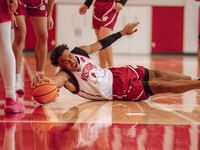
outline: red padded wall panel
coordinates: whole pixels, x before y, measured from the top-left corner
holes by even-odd
[[[183,51],[183,22],[184,8],[182,7],[153,7],[152,24],[152,52],[167,53],[182,53]]]

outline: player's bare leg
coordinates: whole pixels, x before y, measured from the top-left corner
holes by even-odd
[[[154,81],[158,80],[167,81],[184,80],[191,80],[191,77],[186,75],[181,74],[173,72],[167,71],[156,70],[152,69],[153,70],[149,70],[149,81]],[[196,79],[198,79],[197,77]]]
[[[106,60],[104,56],[104,49],[103,51],[99,51],[99,66],[103,68],[106,68],[107,64],[106,65]],[[95,33],[98,41],[99,39],[100,41],[99,32],[100,30],[99,29],[95,29]]]
[[[23,51],[25,43],[26,31],[26,29],[25,16],[16,16],[17,22],[17,29],[16,27],[15,32],[13,44],[12,47],[13,45],[13,50],[15,55],[16,61],[16,72],[17,74],[20,73],[21,64],[23,55]]]
[[[102,51],[99,51],[99,56],[100,66],[103,68],[109,67],[113,66],[113,58],[112,47],[110,46],[108,47]],[[109,34],[110,36],[111,30],[111,29],[105,27],[101,27],[99,31],[94,30],[96,31],[95,32],[97,36],[98,40],[100,40],[108,36]]]
[[[200,81],[188,80],[178,80],[169,82],[165,81],[150,81],[148,82],[151,90],[154,93],[152,94],[167,93],[181,93],[191,90],[200,88]]]
[[[36,44],[35,51],[36,67],[36,72],[44,72],[45,65],[46,61],[47,53],[47,41],[48,37],[47,22],[47,18],[45,17],[39,17],[31,16],[30,18],[34,29],[37,41]]]
[[[12,44],[14,55],[15,53],[16,65],[16,91],[19,93],[23,93],[23,87],[24,85],[21,79],[20,70],[21,70],[21,66],[23,55],[23,51],[25,43],[26,31],[26,29],[25,16],[16,16],[17,24],[17,26],[14,33],[15,33],[14,37],[13,46]]]

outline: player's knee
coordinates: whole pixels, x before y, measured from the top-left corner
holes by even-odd
[[[156,79],[161,78],[162,74],[163,76],[162,71],[158,70],[150,70],[150,75],[151,79]]]
[[[155,70],[155,76],[158,78],[160,78],[163,74],[161,70]]]
[[[14,40],[18,45],[23,44],[24,44],[26,35],[23,33],[16,35]]]
[[[38,35],[38,42],[41,41],[47,41],[48,37],[48,33],[42,33]]]
[[[153,88],[155,89],[152,91],[157,91],[154,93],[164,93],[169,92],[170,89],[168,88],[170,88],[168,84],[165,82],[155,82]]]

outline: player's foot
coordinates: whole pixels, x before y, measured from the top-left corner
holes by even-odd
[[[17,81],[16,84],[15,88],[16,92],[16,93],[20,94],[24,94],[24,83],[22,81]]]
[[[16,101],[13,100],[13,98],[9,97],[6,98],[6,104],[4,110],[6,113],[17,113],[24,112],[25,108],[24,106],[20,101],[18,97],[18,94],[16,94]]]

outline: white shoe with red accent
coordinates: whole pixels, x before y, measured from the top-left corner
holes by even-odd
[[[20,94],[24,94],[24,83],[21,81],[17,81],[15,87],[15,89],[16,93]]]

